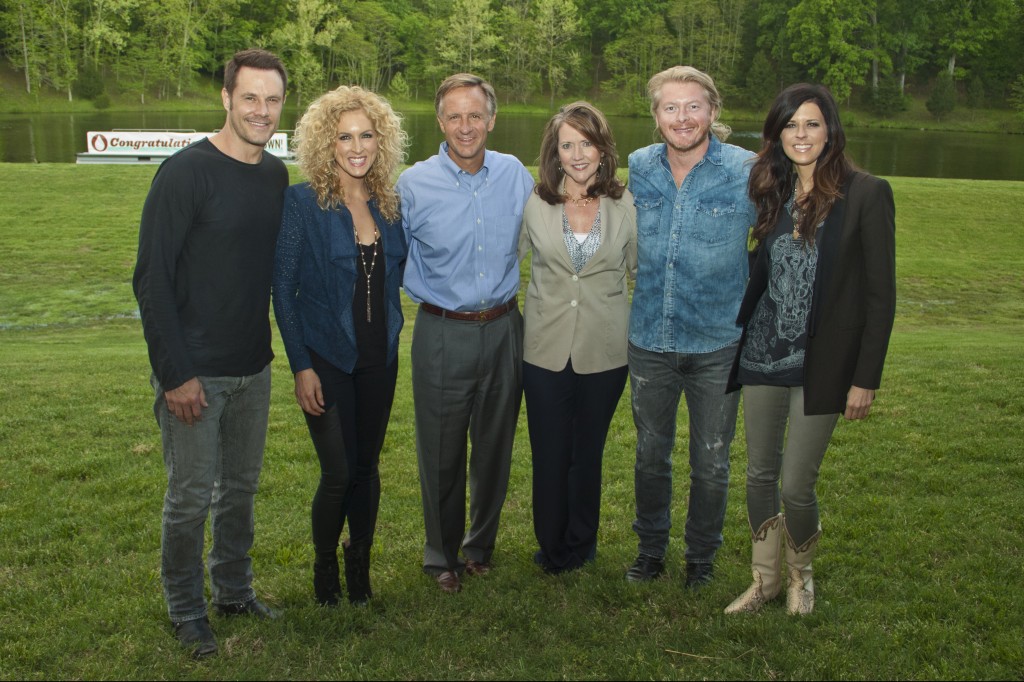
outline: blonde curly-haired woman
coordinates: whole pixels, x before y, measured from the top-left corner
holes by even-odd
[[[399,291],[407,251],[393,179],[406,151],[407,139],[399,119],[386,100],[363,88],[342,86],[322,96],[310,105],[296,128],[297,163],[309,181],[287,188],[273,279],[273,301],[276,318],[295,379],[295,392],[321,465],[321,477],[312,504],[312,532],[314,548],[313,582],[316,601],[323,606],[337,606],[341,593],[337,550],[346,518],[350,537],[344,544],[345,579],[350,603],[365,604],[371,596],[369,562],[380,496],[378,464],[396,385],[398,340],[403,321]]]

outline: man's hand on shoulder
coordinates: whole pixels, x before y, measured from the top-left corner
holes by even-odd
[[[208,406],[202,385],[197,377],[193,377],[177,388],[165,391],[164,396],[167,407],[171,414],[180,421],[190,426],[202,419],[202,409]]]

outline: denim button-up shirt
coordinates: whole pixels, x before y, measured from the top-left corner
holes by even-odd
[[[629,157],[629,188],[634,196],[638,225],[638,270],[631,310],[629,340],[636,347],[655,352],[702,353],[717,351],[738,340],[742,331],[735,323],[748,276],[747,237],[755,219],[755,210],[747,195],[747,183],[753,154],[745,149],[722,143],[712,136],[708,151],[677,189],[668,163],[665,144],[656,144],[633,152]]]

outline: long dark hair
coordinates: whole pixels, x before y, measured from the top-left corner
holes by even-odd
[[[785,204],[793,194],[796,178],[792,163],[785,153],[780,138],[785,127],[800,106],[807,102],[814,102],[822,112],[827,134],[825,145],[816,163],[813,178],[813,188],[800,202],[800,216],[796,226],[801,236],[809,243],[813,243],[816,227],[826,218],[835,202],[841,195],[841,188],[846,178],[855,168],[844,153],[846,141],[835,100],[826,87],[815,84],[799,83],[786,88],[774,100],[765,121],[762,136],[762,146],[750,174],[748,193],[758,213],[752,236],[761,243],[775,228]]]
[[[536,190],[541,199],[552,205],[564,202],[566,198],[560,194],[561,176],[558,149],[558,134],[562,124],[567,124],[578,131],[601,152],[602,156],[595,181],[588,191],[588,196],[597,197],[605,195],[617,200],[623,196],[624,186],[616,177],[617,165],[617,153],[615,143],[606,118],[595,106],[583,101],[577,101],[562,107],[549,121],[545,128],[542,139],[539,162],[539,180]]]

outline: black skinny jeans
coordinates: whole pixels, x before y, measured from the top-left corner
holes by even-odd
[[[315,551],[319,554],[336,553],[346,517],[352,543],[372,543],[380,501],[379,457],[382,448],[395,392],[398,362],[355,369],[352,374],[343,372],[312,352],[313,368],[321,382],[326,412],[318,417],[304,413],[309,431],[320,462],[321,474],[319,485],[312,504],[312,532]]]

